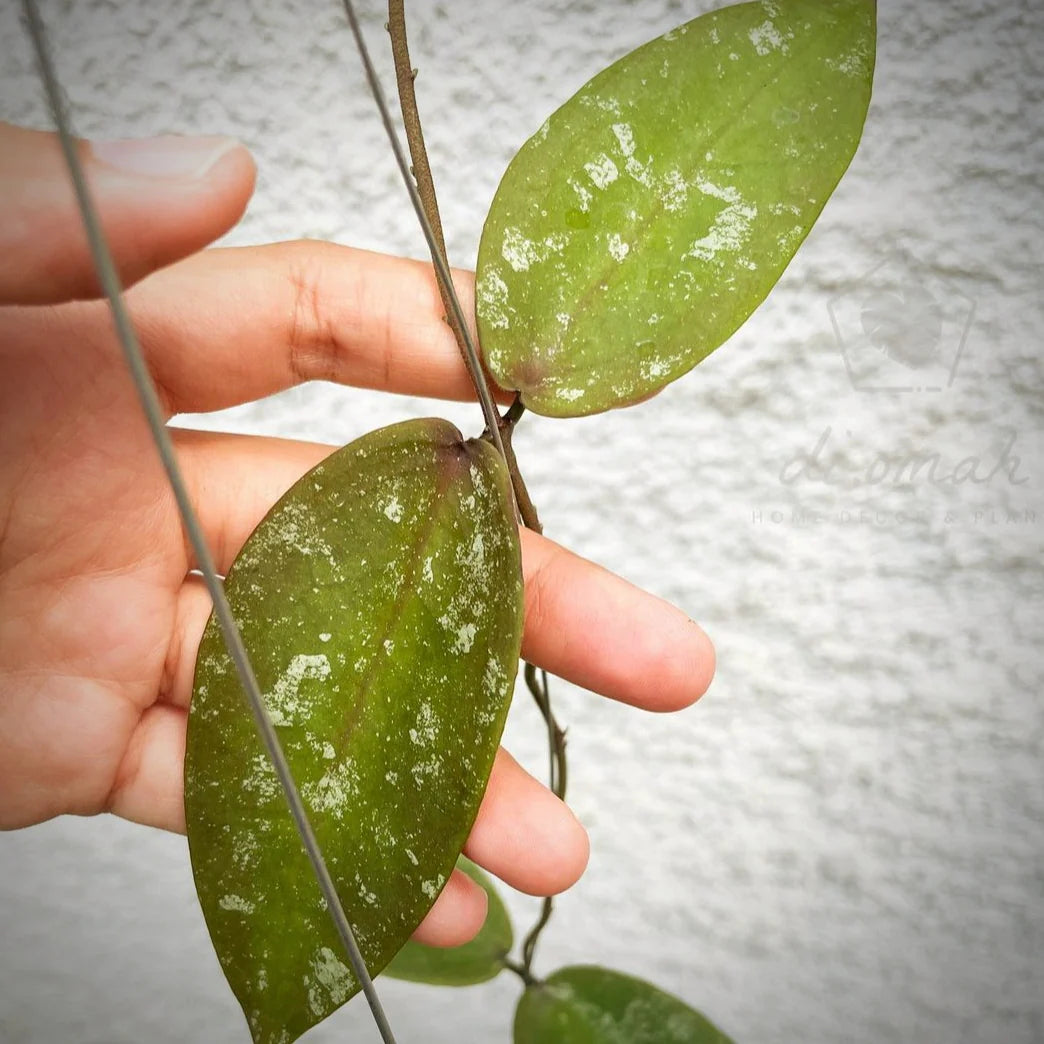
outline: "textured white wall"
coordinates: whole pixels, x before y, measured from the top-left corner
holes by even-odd
[[[558,685],[561,716],[570,726],[573,801],[594,839],[588,877],[563,900],[539,956],[540,969],[591,959],[647,976],[714,1015],[742,1043],[1030,1044],[1044,1040],[1044,797],[1041,626],[1044,615],[1041,260],[1044,147],[1044,7],[1033,0],[926,0],[883,5],[876,93],[862,150],[817,228],[768,302],[728,346],[649,406],[574,423],[527,418],[519,447],[550,534],[685,607],[717,640],[720,669],[707,699],[682,717],[654,719]],[[234,132],[250,144],[261,163],[258,193],[233,243],[308,236],[422,256],[422,242],[382,140],[337,3],[263,0],[228,3],[44,2],[81,131],[108,136],[166,131]],[[0,1037],[5,1043],[243,1041],[247,1033],[213,958],[193,894],[185,841],[106,819],[58,821],[0,838]],[[485,210],[509,156],[555,106],[613,57],[711,6],[674,0],[462,0],[411,4],[419,88],[454,261],[472,264]],[[478,411],[314,385],[209,421],[226,427],[343,442],[384,421],[438,411],[474,431]],[[388,982],[385,997],[402,1041],[506,1041],[516,983],[506,976],[489,986],[451,993]],[[911,372],[865,344],[865,305],[890,316],[876,343],[892,352],[962,353],[953,386],[941,393],[859,391],[849,378],[834,319],[858,382],[875,359],[887,383]],[[944,472],[973,454],[991,463],[1014,436],[1019,470],[987,482],[868,484],[864,470],[876,455],[939,454]],[[45,125],[13,2],[0,9],[0,116]],[[545,764],[534,710],[520,697],[509,727],[509,744],[536,771]],[[376,1039],[357,1002],[314,1033],[314,1041]],[[819,483],[799,462],[830,429],[824,454],[845,484]],[[371,0],[365,22],[388,75],[380,4]],[[521,925],[532,917],[533,901],[511,898]]]

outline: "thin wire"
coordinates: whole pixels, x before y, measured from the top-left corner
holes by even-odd
[[[314,834],[278,738],[266,710],[260,689],[200,524],[193,507],[175,455],[157,394],[123,300],[120,280],[88,190],[47,41],[46,33],[35,0],[23,0],[23,11],[52,114],[78,202],[97,275],[108,301],[125,359],[130,370],[201,572],[205,579],[224,638],[256,722],[284,792],[292,816],[342,942],[385,1044],[395,1044],[393,1035]]]
[[[352,0],[344,0],[344,8],[360,54],[368,82],[407,190],[428,244],[437,274],[449,297],[454,318],[463,334],[465,359],[481,405],[487,430],[494,446],[502,457],[506,457],[500,431],[500,417],[489,390],[477,351],[453,284],[451,273],[438,247],[437,239],[426,214],[410,169],[408,160],[397,133],[358,21]]]

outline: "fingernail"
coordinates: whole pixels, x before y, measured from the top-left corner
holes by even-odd
[[[217,136],[190,137],[170,135],[147,139],[123,139],[91,143],[93,157],[106,165],[126,173],[156,178],[196,179],[204,177],[224,155],[241,145],[236,139]]]

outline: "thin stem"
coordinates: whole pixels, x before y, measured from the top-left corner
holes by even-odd
[[[553,911],[553,902],[551,897],[545,897],[542,902],[541,912],[538,920],[525,939],[522,952],[523,960],[523,968],[527,975],[532,976],[531,968],[537,942],[544,928],[549,921]]]
[[[366,996],[379,1031],[386,1044],[395,1044],[393,1035],[331,877],[267,710],[250,660],[178,464],[160,402],[123,298],[121,282],[86,181],[47,41],[45,29],[34,0],[22,0],[25,19],[85,229],[97,276],[108,302],[120,344],[199,567],[209,591],[222,634],[306,852],[352,968]]]
[[[526,408],[522,401],[521,393],[517,393],[511,405],[502,418],[503,423],[508,426],[513,427],[518,421],[524,413]]]
[[[510,971],[519,976],[527,987],[534,985],[539,984],[540,980],[533,976],[527,967],[504,956],[500,962],[505,969]]]
[[[567,781],[566,734],[559,726],[552,710],[546,671],[540,671],[532,664],[526,663],[524,673],[526,684],[544,718],[548,731],[549,774],[552,791],[561,799],[565,798]],[[547,896],[543,901],[539,918],[524,940],[522,950],[523,966],[528,974],[531,969],[537,943],[553,912],[553,899]]]
[[[410,59],[405,22],[404,0],[389,0],[388,8],[389,16],[387,27],[390,37],[401,111],[412,162],[412,171],[423,208],[434,233],[438,252],[448,267],[449,263],[434,181],[426,149],[414,85],[416,74]],[[452,329],[462,354],[466,355],[463,332],[452,315],[452,308],[445,288],[440,283],[439,287],[446,313],[445,319]],[[492,389],[486,379],[487,388],[492,395]]]
[[[550,765],[549,775],[553,792],[561,799],[565,799],[567,781],[566,732],[559,727],[552,711],[547,673],[528,663],[523,671],[527,687],[541,711],[548,729],[548,745]]]
[[[462,332],[465,360],[485,418],[486,428],[497,451],[504,456],[499,424],[500,418],[473,340],[471,336],[444,257],[439,251],[435,233],[426,214],[405,154],[396,131],[358,20],[352,0],[343,0],[344,8],[364,67],[365,75],[406,188],[429,247],[440,288],[449,298],[451,312],[457,325]]]
[[[532,500],[518,464],[513,445],[514,426],[517,421],[517,415],[514,420],[510,419],[514,403],[501,420],[501,431],[506,463],[511,481],[520,518],[525,527],[541,534],[543,530],[536,507]],[[520,402],[516,397],[515,403]]]

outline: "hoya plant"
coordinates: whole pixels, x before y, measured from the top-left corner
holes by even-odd
[[[729,1040],[708,1018],[646,981],[592,964],[538,974],[535,946],[553,911],[548,899],[515,953],[515,932],[492,880],[460,855],[488,779],[519,671],[523,607],[518,524],[540,528],[511,444],[526,411],[562,419],[643,403],[725,343],[768,295],[822,211],[856,151],[870,100],[875,54],[876,0],[764,0],[707,12],[640,46],[599,73],[535,129],[503,174],[478,245],[475,346],[450,285],[434,187],[424,150],[401,0],[390,0],[388,24],[412,163],[411,195],[422,206],[447,311],[485,408],[486,429],[469,438],[443,419],[414,420],[374,431],[331,455],[284,494],[249,538],[224,581],[226,598],[334,892],[323,893],[263,735],[243,698],[237,666],[217,618],[209,624],[199,648],[184,767],[186,819],[196,888],[215,950],[257,1044],[293,1042],[365,987],[331,915],[331,900],[342,906],[367,972],[459,989],[507,973],[521,980],[513,1031],[516,1044],[710,1044]],[[444,951],[408,941],[457,865],[488,892],[489,914],[476,939]],[[565,736],[553,713],[547,677],[527,663],[521,671],[546,724],[555,793],[565,794]],[[491,382],[515,398],[502,414],[492,407]]]

